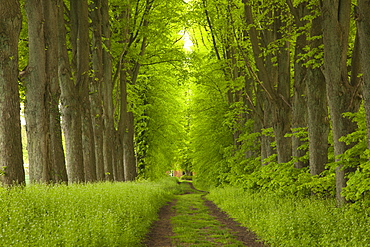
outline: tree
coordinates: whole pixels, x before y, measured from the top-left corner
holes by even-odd
[[[349,119],[344,117],[342,113],[349,112],[355,112],[359,109],[360,101],[358,95],[358,80],[353,80],[353,78],[357,78],[357,74],[352,74],[352,80],[349,80],[347,65],[348,43],[350,24],[351,1],[330,0],[323,2],[322,11],[323,23],[322,21],[324,48],[324,73],[325,77],[331,118],[334,143],[334,152],[338,166],[336,169],[336,195],[339,203],[345,201],[341,194],[342,190],[346,185],[345,172],[340,155],[344,153],[350,146],[340,140],[340,138],[354,131],[355,127],[354,123]],[[352,64],[358,59],[358,54],[352,53]],[[355,46],[354,51],[357,51]]]
[[[307,69],[304,64],[305,62],[301,57],[308,42],[305,28],[304,28],[308,21],[303,19],[307,14],[307,3],[302,2],[296,6],[294,6],[291,0],[286,1],[291,13],[294,17],[294,21],[296,32],[294,59],[294,65],[293,69],[294,75],[294,85],[293,87],[294,91],[292,99],[292,131],[296,133],[303,128],[307,128],[307,106],[305,78],[307,73]],[[295,165],[296,168],[302,168],[308,166],[308,163],[301,160],[300,158],[304,156],[307,151],[300,149],[300,146],[304,144],[300,137],[293,134],[292,139],[292,155],[296,158]]]
[[[127,182],[136,179],[137,173],[134,140],[135,133],[134,124],[135,123],[133,109],[130,107],[128,93],[130,85],[135,85],[139,76],[142,60],[144,59],[148,43],[148,29],[150,18],[150,14],[153,8],[154,1],[150,0],[142,1],[138,1],[136,6],[132,9],[131,1],[127,2],[120,17],[124,24],[121,31],[123,36],[123,43],[124,45],[117,66],[117,75],[119,75],[120,91],[120,116],[118,125],[119,141],[123,150],[122,161],[124,168],[124,177]],[[128,25],[133,22],[132,26]],[[139,11],[141,7],[143,10]]]
[[[311,63],[308,68],[305,81],[306,85],[308,114],[309,153],[310,173],[313,175],[317,175],[323,172],[328,161],[328,145],[329,123],[327,105],[327,97],[325,79],[324,75],[320,67],[323,61],[317,61],[314,57],[320,54],[314,53],[313,57],[310,58],[315,63]],[[312,21],[310,33],[312,40],[309,42],[310,50],[315,51],[322,52],[322,48],[323,43],[322,38],[322,16],[320,15],[315,17]],[[317,5],[315,9],[319,8]]]
[[[133,33],[130,26],[131,16],[131,5],[129,0],[124,7],[121,18],[124,24],[122,32],[124,45],[117,68],[117,75],[119,75],[120,103],[120,116],[118,126],[118,141],[120,145],[119,159],[120,161],[116,176],[119,178],[123,176],[120,180],[130,181],[134,180],[137,174],[136,171],[136,165],[133,143],[134,130],[131,126],[133,125],[133,116],[132,112],[129,112],[128,105],[128,86],[133,77],[132,69],[130,71],[130,62],[127,56],[129,51],[128,48],[132,45],[134,40]]]
[[[248,30],[254,56],[255,63],[258,70],[258,80],[260,85],[266,94],[269,103],[265,102],[264,105],[266,113],[271,112],[272,116],[263,118],[267,121],[272,122],[272,126],[274,130],[278,157],[278,163],[289,162],[292,150],[291,145],[291,139],[285,136],[290,131],[291,125],[290,80],[290,66],[289,43],[283,36],[283,31],[287,25],[281,16],[286,14],[284,6],[271,10],[264,6],[262,7],[267,9],[265,18],[271,18],[264,30],[262,30],[260,35],[256,28],[259,23],[255,22],[251,2],[246,0],[243,0],[245,13],[245,21],[248,26]],[[274,49],[265,58],[262,50],[268,50],[270,46]],[[272,57],[277,63],[275,67],[271,62]],[[270,111],[268,107],[272,107]]]
[[[25,183],[25,174],[23,166],[22,146],[21,141],[20,112],[20,103],[18,87],[18,41],[22,22],[20,8],[18,0],[13,0],[9,1],[1,1],[0,4],[0,141],[0,159],[1,169],[3,173],[1,180],[5,185],[13,185]]]
[[[59,57],[58,40],[58,14],[60,7],[61,0],[51,0],[49,1],[44,1],[45,31],[46,61],[45,60],[46,68],[46,79],[48,83],[47,94],[47,101],[49,104],[49,109],[50,115],[49,119],[50,137],[50,157],[51,169],[50,173],[51,175],[50,179],[54,182],[68,182],[64,151],[62,143],[62,136],[60,116],[59,105],[60,97],[59,74],[58,68],[59,64],[58,57]]]
[[[47,87],[46,68],[45,33],[43,4],[43,0],[27,0],[25,6],[28,19],[29,51],[29,62],[25,73],[26,91],[25,115],[27,124],[27,134],[29,159],[30,179],[33,182],[49,182],[51,179],[50,169],[51,170],[49,159],[50,157],[50,144],[49,115],[47,99]]]
[[[31,0],[26,2],[26,10],[28,18],[29,52],[29,61],[28,66],[24,73],[26,84],[26,100],[25,109],[27,125],[28,147],[30,162],[30,180],[33,182],[58,182],[67,181],[67,177],[62,140],[60,121],[59,104],[60,90],[58,80],[58,59],[59,54],[58,43],[58,28],[56,28],[58,15],[58,5],[57,1],[35,1]]]
[[[66,31],[64,16],[64,7],[59,4],[58,19],[58,41],[59,63],[59,80],[61,91],[61,97],[60,97],[62,117],[62,122],[66,145],[66,158],[68,177],[70,182],[81,182],[85,181],[85,177],[83,163],[83,156],[81,155],[82,145],[82,128],[80,110],[81,107],[79,97],[77,86],[72,75],[72,70],[67,50]]]
[[[295,80],[295,84],[294,102],[299,102],[306,101],[306,104],[293,103],[293,128],[296,127],[302,128],[308,126],[309,144],[309,161],[310,171],[313,176],[319,174],[324,170],[328,160],[328,139],[329,127],[325,79],[320,67],[323,62],[320,58],[322,53],[322,47],[323,43],[322,36],[322,17],[317,3],[311,3],[303,1],[296,6],[289,0],[287,2],[295,19],[296,27],[298,31],[296,42],[294,70]],[[293,141],[298,143],[294,145],[293,152],[301,152],[300,155],[292,155],[299,157],[304,152],[297,150],[298,146],[303,144],[293,137]],[[295,165],[300,168],[306,165],[301,162]],[[305,114],[307,114],[308,121],[303,121],[306,119]]]
[[[369,73],[370,63],[369,59],[370,55],[370,45],[368,41],[370,34],[370,18],[368,14],[370,10],[370,2],[367,0],[358,0],[358,8],[356,8],[356,18],[359,38],[360,54],[364,85],[363,86],[364,105],[366,113],[367,133],[367,144],[370,150],[370,71]]]
[[[82,137],[82,145],[85,179],[87,181],[95,181],[97,176],[96,173],[96,162],[94,136],[91,114],[91,106],[89,98],[90,88],[89,90],[90,80],[90,69],[89,65],[90,59],[89,21],[88,1],[86,0],[79,0],[77,1],[71,1],[71,7],[70,11],[71,19],[71,28],[75,36],[70,38],[75,38],[76,40],[72,41],[73,55],[75,59],[76,85],[78,89],[80,104],[82,105],[81,109]]]
[[[93,128],[95,148],[96,171],[98,180],[104,180],[105,173],[104,170],[104,154],[103,141],[104,137],[103,106],[103,98],[102,93],[104,78],[103,48],[102,18],[102,1],[96,0],[92,5],[90,13],[91,13],[92,37],[92,57],[93,71],[94,75],[91,81],[90,89],[91,91],[90,97],[91,107],[91,116],[93,123]]]
[[[103,50],[102,54],[103,58],[103,79],[103,102],[104,124],[103,154],[104,156],[104,169],[105,173],[108,178],[113,178],[109,174],[114,174],[113,170],[114,156],[114,149],[111,148],[115,146],[114,136],[115,138],[114,116],[113,93],[113,86],[112,75],[113,71],[112,67],[111,44],[111,31],[109,19],[109,11],[108,0],[102,0],[101,5],[102,26],[103,46]]]

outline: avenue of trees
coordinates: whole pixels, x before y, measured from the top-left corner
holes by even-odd
[[[192,132],[193,169],[201,181],[209,185],[231,184],[250,189],[264,189],[297,194],[336,195],[338,202],[355,201],[366,196],[369,186],[369,86],[370,82],[367,76],[369,55],[369,17],[365,14],[369,7],[369,1],[310,1],[250,0],[236,1],[232,0],[218,1],[193,1],[194,28],[200,53],[192,60],[194,76],[198,85],[193,102],[194,115]]]
[[[138,175],[155,177],[171,168],[176,152],[182,144],[177,132],[181,132],[180,114],[182,97],[181,93],[184,77],[183,65],[185,58],[180,32],[184,25],[185,4],[181,1],[149,0],[128,1],[88,0],[69,1],[57,0],[14,0],[1,2],[1,73],[0,158],[3,184],[17,184],[25,182],[20,133],[20,102],[24,103],[27,135],[27,145],[30,181],[43,183],[109,181],[133,181]]]
[[[24,184],[24,176],[19,105],[24,102],[27,133],[30,182],[56,182],[129,181],[138,178],[159,178],[175,166],[195,173],[197,181],[212,186],[230,184],[252,189],[265,189],[304,194],[335,195],[339,202],[362,199],[370,188],[369,174],[370,122],[370,15],[370,0],[195,0],[185,2],[181,0],[82,0],[74,1],[52,0],[10,0],[0,3],[0,160],[3,184]],[[184,50],[182,36],[185,31],[191,34],[194,45],[191,52]]]

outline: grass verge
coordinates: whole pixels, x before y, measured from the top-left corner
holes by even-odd
[[[214,201],[218,206],[243,225],[255,232],[259,237],[272,246],[305,246],[309,247],[318,246],[346,246],[357,247],[370,246],[370,223],[369,210],[354,208],[349,205],[340,208],[336,207],[335,200],[291,197],[281,197],[271,194],[246,192],[240,188],[225,188],[213,189],[207,197]]]
[[[0,246],[107,246],[139,246],[150,225],[157,217],[158,210],[166,201],[170,200],[179,189],[176,180],[167,179],[159,182],[105,183],[66,186],[62,185],[49,186],[43,185],[32,185],[24,188],[0,189]]]

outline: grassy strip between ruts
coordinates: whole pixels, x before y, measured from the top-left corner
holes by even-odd
[[[150,225],[157,217],[158,209],[167,201],[173,198],[173,194],[178,192],[179,188],[175,179],[167,179],[157,182],[103,183],[67,186],[63,185],[48,186],[44,185],[31,185],[24,188],[0,189],[0,246],[102,246],[139,246]]]
[[[230,230],[226,228],[217,220],[212,216],[209,213],[208,207],[204,205],[204,201],[201,197],[202,193],[193,190],[192,193],[186,193],[182,195],[176,195],[177,202],[174,208],[176,215],[171,220],[175,236],[173,236],[173,241],[175,246],[187,246],[191,245],[200,247],[203,246],[244,246],[241,242],[237,241]],[[182,183],[182,186],[189,186],[185,183]]]
[[[302,198],[290,196],[278,196],[273,194],[248,192],[238,188],[228,187],[230,188],[220,188],[211,190],[207,198],[211,199],[223,210],[233,217],[239,222],[253,231],[267,243],[271,246],[299,246],[303,247],[324,246],[344,246],[359,247],[370,246],[370,213],[369,209],[365,209],[353,208],[350,204],[343,207],[336,207],[334,200],[327,199]]]

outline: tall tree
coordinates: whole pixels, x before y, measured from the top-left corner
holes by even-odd
[[[120,87],[121,93],[121,113],[120,118],[121,118],[120,122],[122,138],[123,155],[123,159],[124,175],[125,181],[132,181],[136,178],[137,174],[136,159],[134,151],[134,117],[133,112],[129,110],[129,107],[127,99],[128,93],[128,85],[129,80],[127,80],[127,75],[123,74],[127,72],[124,70],[122,70],[121,75]]]
[[[110,177],[107,178],[112,179],[114,172],[113,173],[114,154],[113,150],[115,137],[114,117],[113,94],[112,67],[111,44],[111,31],[109,19],[109,9],[108,0],[102,0],[101,7],[102,25],[102,29],[103,41],[104,47],[102,57],[103,55],[103,94],[104,128],[103,150],[104,156],[104,164],[105,174]]]
[[[130,28],[131,12],[131,6],[130,1],[127,1],[122,10],[120,17],[124,25],[121,31],[124,45],[122,51],[117,67],[117,75],[119,75],[119,88],[120,92],[119,117],[117,137],[118,155],[116,174],[116,180],[127,180],[127,172],[131,173],[129,168],[124,167],[129,165],[129,163],[125,161],[126,156],[125,151],[125,144],[124,139],[128,140],[127,139],[128,129],[128,113],[127,90],[127,84],[129,84],[130,78],[130,68],[129,59],[127,56],[129,49],[128,49],[132,44],[133,40],[133,36],[130,37],[130,32],[133,33]],[[134,163],[130,165],[132,166],[132,171],[136,171],[136,164]]]
[[[102,0],[95,0],[92,5],[90,13],[91,13],[92,39],[92,64],[94,76],[91,81],[90,89],[91,91],[90,95],[91,109],[91,116],[93,123],[93,128],[95,148],[96,166],[97,180],[104,180],[104,162],[103,143],[104,133],[103,110],[103,105],[102,89],[104,78],[103,48],[102,17]]]
[[[367,133],[368,147],[370,150],[370,73],[369,68],[370,70],[370,59],[369,61],[370,53],[370,45],[368,41],[370,37],[370,17],[368,13],[370,13],[370,0],[358,0],[358,7],[356,13],[356,17],[359,37],[361,62],[364,83],[363,87],[364,105],[366,113]]]
[[[23,166],[22,145],[21,138],[20,115],[20,104],[18,86],[18,43],[22,22],[20,8],[18,0],[13,0],[9,1],[1,1],[0,4],[0,141],[0,163],[2,167],[0,167],[4,173],[1,177],[1,181],[7,185],[23,184],[25,181],[25,174]]]
[[[27,133],[29,161],[29,172],[31,182],[48,182],[51,178],[50,169],[50,145],[49,116],[47,99],[47,95],[46,62],[46,51],[44,31],[45,31],[45,19],[42,0],[27,0],[25,6],[28,19],[29,51],[29,61],[27,69],[25,73],[26,93],[25,115],[27,124]]]
[[[81,155],[82,145],[82,129],[80,109],[81,107],[77,86],[72,75],[71,66],[69,59],[67,43],[66,39],[67,35],[64,17],[64,6],[60,3],[58,14],[58,38],[59,66],[58,73],[61,92],[61,97],[60,97],[62,117],[63,130],[65,138],[66,148],[66,158],[68,178],[70,182],[81,182],[85,181],[83,162],[83,156]]]
[[[264,18],[270,18],[273,20],[260,36],[256,26],[260,24],[255,22],[255,18],[253,14],[251,1],[243,0],[245,15],[245,20],[248,26],[248,30],[254,56],[256,66],[258,70],[258,81],[265,93],[268,101],[264,103],[265,113],[271,112],[271,116],[265,116],[264,121],[272,122],[272,126],[274,130],[278,159],[278,163],[289,162],[292,152],[291,139],[285,136],[290,130],[291,126],[290,81],[290,67],[289,42],[285,40],[282,33],[287,24],[280,18],[284,11],[284,6],[280,6],[274,10],[266,9],[267,14]],[[263,50],[268,50],[270,45],[274,46],[275,42],[275,54],[271,53],[264,57]],[[273,66],[271,62],[271,58],[275,58],[277,62],[277,66]]]
[[[294,67],[293,69],[294,73],[294,91],[292,101],[292,128],[293,132],[299,132],[300,129],[307,127],[307,116],[306,89],[305,80],[307,69],[304,65],[305,61],[302,59],[300,59],[308,42],[307,43],[307,38],[306,31],[304,27],[307,23],[307,21],[303,19],[307,14],[307,3],[302,2],[295,7],[291,0],[288,0],[287,3],[294,18],[295,29],[298,30],[296,34],[295,46]],[[306,151],[299,148],[305,142],[301,141],[301,136],[292,135],[292,155],[297,158],[295,165],[296,168],[300,168],[308,166],[307,162],[303,162],[303,161],[299,159],[305,155]]]
[[[62,137],[60,115],[59,107],[60,93],[58,66],[59,61],[58,60],[59,55],[58,44],[58,13],[61,0],[51,0],[49,1],[44,1],[45,27],[46,65],[46,78],[48,87],[47,88],[47,101],[49,106],[50,118],[49,122],[50,134],[50,149],[51,177],[50,179],[55,182],[68,182],[65,160],[65,157],[62,142]]]
[[[343,203],[344,199],[341,194],[342,190],[346,185],[345,172],[342,161],[339,156],[345,152],[350,147],[344,142],[340,141],[341,137],[347,135],[355,130],[355,126],[350,119],[344,117],[342,113],[349,112],[357,112],[360,102],[357,96],[358,92],[358,85],[353,83],[357,80],[349,80],[347,64],[348,46],[348,42],[350,26],[351,0],[329,0],[323,2],[322,11],[323,23],[322,21],[324,48],[324,72],[326,83],[331,118],[334,143],[334,152],[338,166],[336,169],[336,195],[339,203]],[[352,63],[357,57],[353,56]],[[352,74],[353,78],[358,76]]]
[[[295,6],[293,2],[289,0],[287,2],[295,19],[295,23],[298,31],[298,36],[296,42],[295,54],[296,60],[294,64],[295,86],[293,108],[293,128],[296,127],[302,128],[308,126],[309,142],[309,161],[310,171],[312,175],[317,175],[323,171],[328,160],[328,138],[329,128],[325,79],[321,69],[322,61],[318,58],[322,52],[322,29],[321,25],[322,19],[319,8],[317,3],[302,2]],[[304,153],[297,149],[299,143],[298,138],[293,138],[293,156],[298,157]],[[299,161],[295,166],[299,168],[307,165]],[[309,46],[311,53],[314,51],[313,55],[307,56],[306,50]],[[307,105],[298,103],[303,101],[307,101]],[[302,154],[294,155],[294,152]],[[304,110],[303,106],[308,108]],[[304,27],[307,26],[310,30]],[[307,119],[304,115],[307,114]]]
[[[28,18],[29,50],[29,64],[24,74],[26,83],[26,114],[29,156],[30,162],[30,180],[40,182],[56,182],[67,181],[64,152],[62,144],[62,138],[60,122],[59,107],[60,90],[58,80],[58,30],[57,26],[58,10],[59,3],[55,0],[51,1],[35,1],[31,0],[26,2],[26,10]]]
[[[329,126],[328,109],[325,79],[324,75],[320,67],[322,62],[317,60],[313,57],[317,54],[310,58],[315,63],[311,63],[308,68],[305,80],[306,85],[308,116],[309,151],[309,155],[310,173],[313,175],[317,175],[323,172],[328,161],[328,144]],[[322,16],[318,15],[312,20],[310,34],[312,39],[309,43],[310,49],[322,52],[322,48],[319,48],[323,45],[322,34]],[[316,6],[317,11],[319,6]]]
[[[90,80],[90,74],[89,76],[90,69],[89,65],[90,61],[90,52],[89,29],[89,17],[88,4],[87,0],[79,0],[77,1],[71,1],[71,7],[70,11],[71,19],[71,27],[75,36],[76,40],[72,41],[74,51],[73,51],[75,59],[76,79],[76,84],[78,88],[80,104],[82,104],[81,112],[82,124],[82,131],[83,157],[85,176],[86,181],[96,181],[96,163],[95,148],[91,112],[91,106],[89,98],[90,88],[89,90]]]
[[[130,1],[127,2],[120,17],[126,25],[125,24],[121,30],[124,44],[117,67],[118,68],[120,83],[120,115],[118,131],[119,141],[121,143],[123,151],[123,155],[124,177],[127,182],[135,179],[137,175],[137,169],[134,142],[135,131],[134,124],[134,115],[130,106],[128,96],[129,87],[136,84],[140,71],[141,65],[141,61],[144,57],[148,43],[148,37],[149,15],[152,10],[154,2],[153,0],[147,0],[142,2],[138,1],[133,9]],[[132,23],[134,24],[131,26],[127,24]]]

